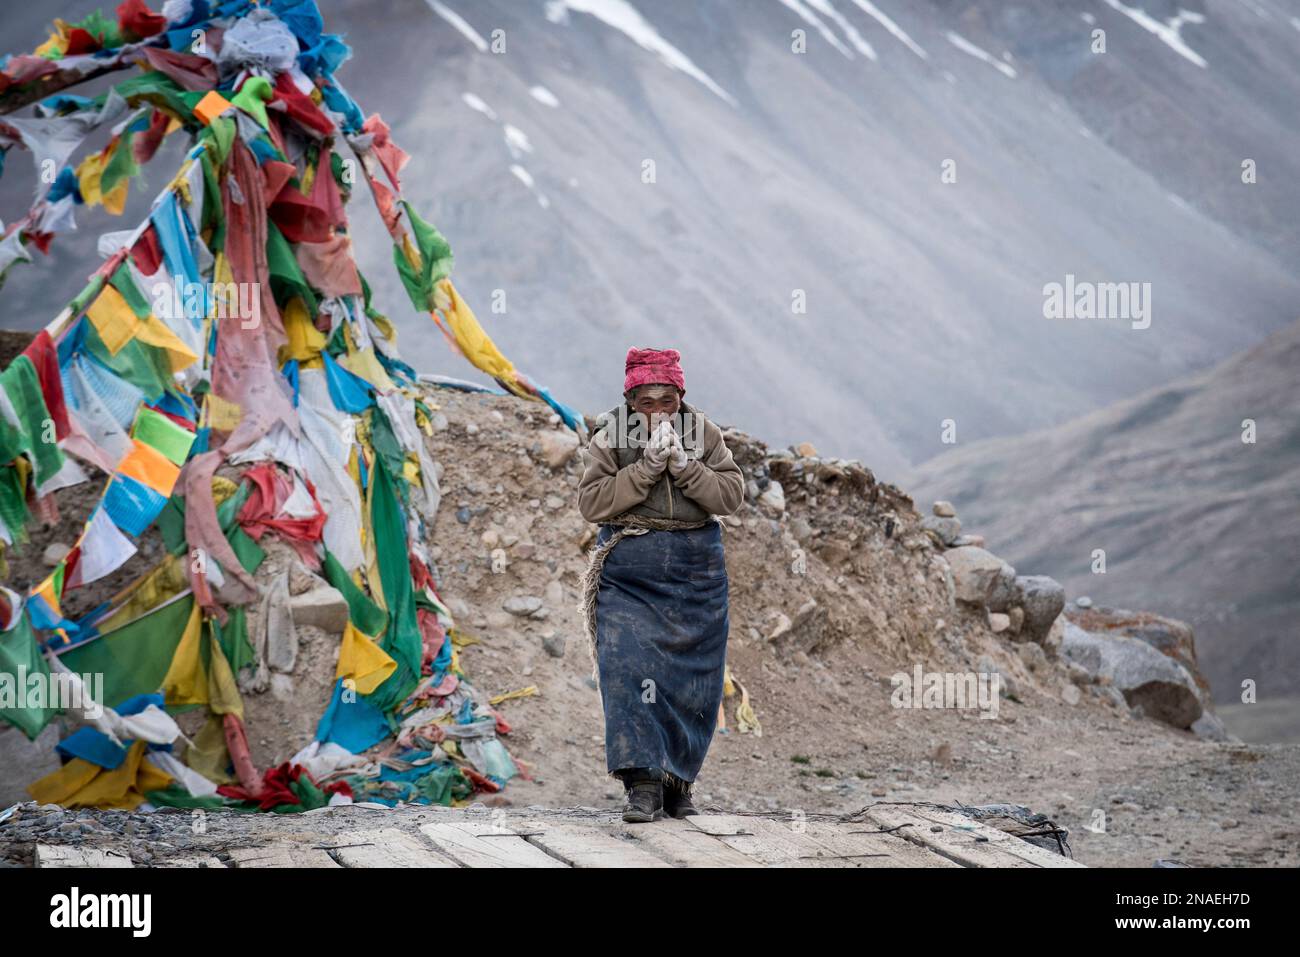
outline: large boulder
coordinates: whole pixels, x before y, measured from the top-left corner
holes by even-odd
[[[1007,588],[1008,578],[1014,586],[1015,575],[1014,568],[1001,559],[982,548],[971,546],[964,546],[946,551],[943,556],[951,568],[957,600],[974,605],[987,605],[994,611],[1003,611],[1008,606],[1001,600]],[[990,596],[994,596],[994,603],[1003,607],[990,607]]]
[[[1079,607],[1077,601],[1064,610],[1067,618],[1086,631],[1097,634],[1116,635],[1140,640],[1182,665],[1195,681],[1203,700],[1210,700],[1210,685],[1198,667],[1193,629],[1184,622],[1147,612],[1137,612],[1101,606]]]
[[[1130,707],[1140,707],[1147,716],[1178,728],[1188,729],[1200,719],[1205,709],[1195,680],[1181,664],[1140,640],[1116,634],[1098,634],[1086,631],[1067,619],[1060,651],[1061,658],[1083,667],[1096,679],[1106,679],[1123,694]]]
[[[1023,609],[1024,616],[1017,638],[1021,641],[1042,644],[1046,639],[1054,622],[1061,613],[1065,605],[1065,587],[1048,576],[1021,576],[1016,579],[1016,589],[1018,593],[1018,606]]]

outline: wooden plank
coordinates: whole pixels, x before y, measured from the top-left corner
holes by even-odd
[[[763,818],[737,815],[695,815],[683,819],[696,828],[715,837],[731,848],[768,866],[787,867],[852,867],[852,863],[840,857],[806,833],[800,833],[787,823],[781,823]]]
[[[129,857],[119,852],[109,851],[92,848],[64,845],[54,845],[38,843],[35,850],[35,866],[39,868],[130,868],[134,866]]]
[[[269,841],[262,846],[231,849],[230,856],[236,867],[243,868],[338,868],[338,864],[326,851],[307,845],[273,841]]]
[[[625,828],[623,836],[662,858],[675,867],[759,868],[763,864],[731,848],[718,839],[689,824],[686,819],[666,819],[652,824]]]
[[[665,868],[673,866],[661,858],[637,846],[635,842],[621,839],[614,834],[595,826],[560,822],[534,820],[521,825],[522,830],[536,832],[528,834],[526,840],[572,867],[589,868]]]
[[[225,864],[214,855],[189,855],[172,858],[158,862],[154,866],[162,868],[174,868],[227,869]]]
[[[808,835],[838,855],[843,856],[852,866],[872,868],[957,868],[961,865],[926,848],[912,843],[899,835],[865,833],[879,828],[872,822],[857,824],[818,821],[805,823]]]
[[[550,856],[518,834],[516,829],[475,822],[424,823],[419,830],[440,849],[462,865],[468,867],[567,867],[564,863]]]
[[[865,816],[883,827],[895,827],[901,824],[911,824],[896,833],[912,842],[927,847],[966,867],[1083,867],[1079,863],[1030,844],[1001,831],[952,812],[923,806],[875,805],[866,809]]]
[[[343,832],[330,840],[330,849],[336,858],[345,868],[457,868],[453,861],[429,848],[417,837],[395,828],[385,828],[376,830]]]

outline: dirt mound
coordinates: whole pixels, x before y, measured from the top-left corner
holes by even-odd
[[[752,704],[759,727],[742,729],[739,691],[724,701],[725,718],[696,787],[702,804],[741,811],[849,811],[879,800],[932,800],[945,803],[1013,802],[1047,813],[1070,829],[1080,861],[1146,864],[1160,855],[1221,862],[1251,853],[1261,863],[1280,863],[1269,842],[1224,841],[1220,850],[1192,855],[1196,822],[1206,827],[1230,814],[1190,774],[1227,776],[1230,788],[1248,787],[1242,765],[1224,759],[1215,749],[1234,750],[1134,716],[1102,688],[1085,684],[1046,645],[1005,640],[993,631],[988,610],[956,601],[949,564],[908,497],[857,463],[774,449],[733,428],[725,437],[747,478],[747,501],[723,526],[731,589],[730,669]],[[594,531],[575,508],[581,461],[576,440],[541,406],[509,397],[430,387],[426,401],[434,411],[430,450],[441,468],[442,504],[429,542],[438,589],[472,643],[461,649],[462,668],[487,697],[527,691],[500,706],[512,729],[504,741],[530,779],[517,778],[490,802],[515,805],[606,806],[620,795],[605,774],[601,701],[592,684],[579,611],[579,584]],[[248,694],[250,744],[258,766],[285,760],[311,739],[337,652],[337,636],[308,634],[294,673],[264,694]],[[995,720],[982,720],[975,709],[898,707],[894,675],[922,672],[1000,673],[1003,685]],[[1159,808],[1189,814],[1155,850],[1140,832],[1114,842],[1085,830],[1098,810],[1117,821],[1144,801],[1139,778],[1161,795]],[[45,573],[40,533],[9,557],[14,587],[38,581]],[[1293,832],[1295,812],[1262,792],[1253,802],[1270,833]],[[5,741],[22,735],[0,731],[0,759],[19,788],[38,775],[16,767]],[[1279,756],[1276,776],[1296,778],[1294,749]],[[74,492],[93,499],[88,485],[59,499],[66,516],[75,514]],[[292,565],[287,552],[271,545],[268,569]]]

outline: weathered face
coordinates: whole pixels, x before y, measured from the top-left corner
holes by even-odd
[[[632,410],[654,420],[656,416],[673,415],[680,411],[681,397],[675,386],[654,384],[639,387],[633,390],[629,403]]]

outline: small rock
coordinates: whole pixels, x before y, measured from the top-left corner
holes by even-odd
[[[1046,654],[1040,645],[1033,643],[1023,643],[1016,646],[1017,651],[1028,670],[1032,672],[1036,672],[1046,668],[1048,663]]]
[[[957,514],[955,509],[951,502],[944,500],[933,502],[932,509],[933,516],[944,518],[955,518]]]
[[[800,457],[811,458],[817,456],[817,450],[811,443],[805,442],[795,447],[795,450]]]
[[[540,597],[525,595],[523,596],[512,596],[503,603],[503,607],[508,613],[520,617],[524,617],[532,615],[543,608],[543,601]]]
[[[553,634],[544,635],[542,639],[543,648],[547,654],[554,658],[563,658],[566,646],[566,640],[564,636]]]
[[[331,635],[342,635],[349,619],[349,606],[341,593],[330,585],[323,584],[307,592],[290,598],[290,610],[295,626],[316,626]]]
[[[456,510],[455,517],[459,523],[467,525],[471,519],[471,514],[470,509],[466,506],[462,506]]]
[[[567,431],[546,431],[538,433],[536,445],[540,453],[540,457],[543,463],[553,470],[563,468],[573,457],[579,446],[579,440],[573,432]]]
[[[989,613],[989,619],[990,627],[994,633],[1001,633],[1007,631],[1010,627],[1011,620],[1008,615],[1000,613]]]
[[[951,544],[960,536],[961,528],[960,520],[954,517],[940,517],[926,516],[920,523],[922,529],[933,533],[938,540],[940,545],[946,546]]]
[[[1081,699],[1082,696],[1078,686],[1071,682],[1064,685],[1061,694],[1062,700],[1069,705],[1077,705]]]
[[[771,481],[768,486],[758,498],[758,504],[777,514],[783,513],[785,508],[785,500],[784,489],[779,482]]]
[[[1190,730],[1199,737],[1214,741],[1228,742],[1236,740],[1234,736],[1229,733],[1222,721],[1215,713],[1205,709],[1197,720],[1190,726]],[[1123,696],[1116,689],[1115,693],[1123,700]]]
[[[67,555],[71,551],[70,546],[60,542],[53,542],[46,547],[42,554],[42,559],[45,565],[52,568],[57,566]]]
[[[439,411],[433,413],[431,420],[431,425],[435,431],[445,431],[449,426],[449,422],[446,415]]]
[[[776,626],[768,633],[768,641],[775,641],[790,631],[792,627],[791,619],[783,613],[779,613],[776,617]]]
[[[546,507],[551,510],[557,510],[565,507],[567,503],[565,499],[559,496],[553,495],[548,495],[545,501]]]
[[[1074,603],[1077,607],[1087,609],[1093,606],[1093,601],[1090,597],[1082,596],[1074,600]]]

